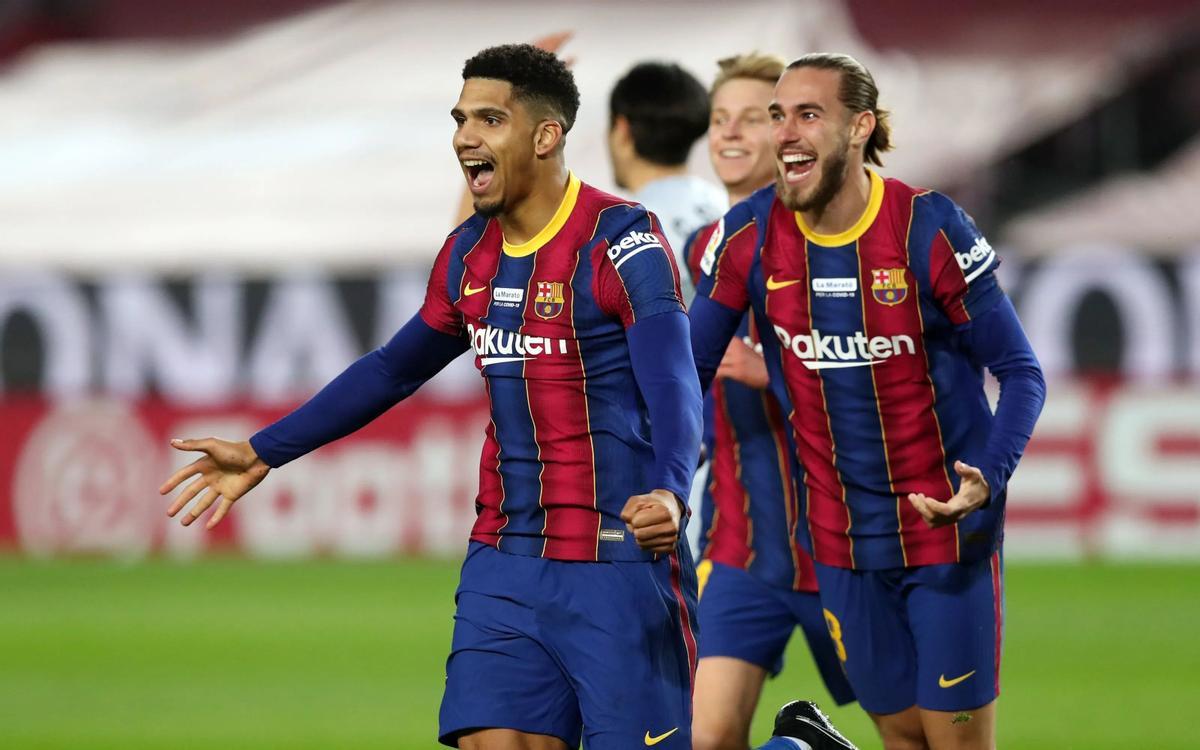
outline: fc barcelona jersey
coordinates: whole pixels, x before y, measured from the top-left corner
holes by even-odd
[[[709,461],[709,473],[704,492],[701,544],[703,558],[746,570],[769,586],[800,591],[818,590],[811,558],[801,544],[803,530],[799,529],[802,486],[796,482],[795,458],[785,412],[778,397],[769,390],[760,390],[726,378],[714,379],[705,401],[705,446]],[[701,277],[700,261],[719,224],[714,222],[698,230],[684,247],[689,271],[694,279]],[[736,332],[749,345],[762,349],[759,327],[752,314],[745,315]]]
[[[804,472],[808,539],[816,561],[838,567],[880,569],[974,560],[988,556],[1001,541],[1003,502],[996,502],[969,515],[959,524],[931,530],[906,498],[913,491],[946,501],[958,490],[954,460],[980,465],[993,416],[984,394],[982,368],[963,348],[960,335],[972,320],[1004,299],[994,275],[998,257],[967,215],[945,196],[871,173],[868,208],[852,228],[838,235],[817,234],[778,200],[771,186],[729,210],[700,263],[705,274],[697,292],[739,312],[751,307],[771,329],[768,338],[781,356],[771,376],[785,383],[797,453]]]
[[[655,489],[648,411],[635,382],[624,330],[640,319],[683,309],[677,268],[656,218],[644,208],[594,189],[571,175],[565,196],[550,224],[526,244],[506,243],[498,221],[476,214],[448,237],[434,265],[421,315],[433,329],[468,338],[486,385],[491,414],[481,458],[477,518],[470,538],[511,553],[567,560],[644,560],[654,556],[641,550],[618,516],[630,496]]]

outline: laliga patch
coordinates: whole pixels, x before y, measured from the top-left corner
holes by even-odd
[[[540,317],[547,320],[557,317],[562,311],[564,304],[564,282],[537,281],[537,291],[534,301],[534,311]]]
[[[723,239],[724,233],[724,220],[722,217],[719,221],[706,247],[703,255],[699,264],[702,272],[706,276],[711,274],[715,260],[716,252]]]
[[[872,290],[874,299],[881,304],[892,306],[902,303],[907,297],[908,287],[905,275],[906,268],[872,269]]]
[[[825,298],[846,298],[856,296],[858,288],[858,279],[854,277],[845,277],[841,278],[812,278],[812,289],[816,297]]]

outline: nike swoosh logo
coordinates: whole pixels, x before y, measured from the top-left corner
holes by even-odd
[[[795,284],[800,283],[801,279],[778,281],[774,280],[773,276],[769,276],[766,282],[766,286],[769,291],[773,291],[787,287]]]
[[[485,290],[486,286],[473,289],[469,281],[465,286],[464,292],[465,296],[471,296]]]
[[[646,746],[653,746],[664,740],[674,734],[678,731],[678,726],[665,733],[654,737],[650,735],[649,731],[646,732],[644,742]]]
[[[976,669],[969,672],[959,677],[953,679],[947,680],[944,675],[940,675],[938,683],[941,688],[950,688],[964,681],[976,673]]]
[[[801,362],[807,369],[814,370],[824,369],[847,368],[878,365],[886,360],[883,359],[876,359],[872,360],[862,360],[845,362],[841,361],[825,360],[805,360]]]
[[[486,357],[481,359],[481,366],[487,366],[493,364],[498,364],[523,361],[533,359],[530,357]]]

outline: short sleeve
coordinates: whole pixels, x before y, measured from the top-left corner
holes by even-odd
[[[718,222],[705,247],[698,265],[702,275],[697,285],[697,294],[705,296],[734,310],[741,311],[749,307],[748,275],[758,240],[757,221],[747,202],[736,205]]]
[[[452,258],[460,233],[456,232],[447,238],[436,259],[428,282],[424,301],[419,311],[420,316],[431,328],[444,334],[457,336],[462,334],[464,329],[461,313],[455,307],[449,293],[448,277]]]
[[[974,318],[995,306],[1004,296],[994,273],[1000,262],[999,257],[968,215],[958,206],[943,196],[935,194],[937,206],[943,217],[940,227],[934,234],[930,250],[930,274],[933,298],[955,326],[965,326]]]
[[[608,314],[619,318],[626,329],[639,320],[667,312],[684,310],[679,274],[674,255],[656,217],[640,206],[630,209],[630,221],[595,248],[597,296],[601,309]]]
[[[694,286],[698,284],[703,274],[700,265],[709,242],[719,225],[719,221],[714,221],[697,229],[690,234],[685,242],[683,256],[686,261],[688,274]]]

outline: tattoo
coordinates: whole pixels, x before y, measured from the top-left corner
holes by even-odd
[[[954,715],[952,719],[952,724],[957,724],[969,722],[972,718],[971,713],[965,712],[960,712]]]

